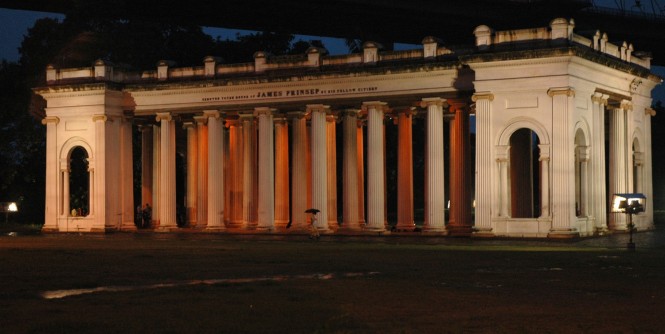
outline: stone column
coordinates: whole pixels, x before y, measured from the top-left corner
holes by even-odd
[[[549,161],[550,163],[549,145],[539,144],[539,148],[540,154],[539,158],[541,174],[541,183],[540,187],[541,195],[541,218],[546,218],[550,217],[550,184]]]
[[[142,145],[141,158],[141,185],[142,191],[141,204],[143,208],[147,203],[152,206],[153,200],[152,186],[153,176],[152,177],[153,165],[153,146],[152,139],[153,141],[152,125],[144,125],[139,127],[141,134]]]
[[[609,200],[606,192],[605,157],[605,107],[607,104],[608,95],[598,93],[594,93],[591,98],[592,102],[592,142],[591,146],[592,150],[590,163],[591,163],[591,201],[592,201],[589,214],[593,216],[595,220],[595,228],[598,233],[604,233],[607,229],[607,204]]]
[[[415,227],[414,218],[413,181],[413,156],[412,127],[412,120],[415,108],[408,108],[398,112],[398,187],[397,202],[398,220],[395,228],[399,231],[413,231]]]
[[[159,213],[160,219],[159,230],[164,231],[168,231],[177,228],[176,213],[176,184],[175,161],[176,156],[175,137],[175,122],[170,113],[157,113],[156,119],[160,124],[161,131],[160,174],[160,200]]]
[[[498,216],[504,218],[510,218],[510,202],[511,204],[508,177],[509,148],[509,146],[497,146],[497,155],[496,160],[498,167],[499,182],[498,195],[498,208],[499,206]]]
[[[337,211],[337,173],[336,130],[336,116],[329,114],[326,118],[326,147],[327,157],[326,161],[327,165],[327,200],[328,228],[335,231],[339,225]]]
[[[575,203],[575,185],[574,170],[575,170],[573,145],[574,135],[574,124],[571,116],[575,109],[574,101],[575,91],[568,87],[548,89],[548,94],[552,99],[552,178],[552,226],[548,237],[555,238],[566,238],[578,236],[579,232],[574,224],[576,220]]]
[[[227,120],[229,131],[229,167],[228,165],[229,177],[228,181],[229,189],[229,204],[230,212],[226,212],[227,219],[229,228],[240,228],[244,225],[243,218],[243,205],[244,201],[243,194],[243,168],[244,162],[243,137],[244,137],[241,120]]]
[[[112,220],[107,218],[106,191],[106,149],[106,128],[107,116],[103,115],[94,115],[92,119],[95,125],[95,151],[96,157],[94,158],[95,164],[95,184],[94,193],[91,194],[92,201],[94,204],[95,221],[94,225],[98,228],[105,228],[107,223],[112,223]],[[69,215],[69,190],[67,187],[65,194],[67,202],[65,205],[65,215]],[[67,179],[65,183],[69,188],[69,182]]]
[[[153,203],[151,211],[151,227],[154,228],[158,227],[160,223],[160,187],[161,189],[160,181],[161,167],[160,169],[161,161],[161,129],[158,125],[153,125],[153,137],[152,144],[153,142],[152,174],[153,178],[152,185],[153,185],[152,190],[153,197],[152,202]]]
[[[579,174],[580,172],[579,183],[580,181],[579,187],[580,209],[579,207],[581,217],[588,217],[590,212],[589,207],[589,203],[588,196],[589,198],[588,181],[588,164],[589,160],[588,147],[586,146],[580,146],[578,148]]]
[[[293,176],[291,180],[292,197],[291,206],[291,221],[292,225],[290,229],[294,231],[301,231],[307,229],[307,216],[305,212],[307,209],[307,130],[305,112],[292,112],[290,116],[292,123],[292,160],[291,167]]]
[[[187,223],[189,227],[195,227],[197,224],[197,209],[198,179],[197,175],[198,169],[198,140],[196,124],[192,121],[183,123],[183,127],[187,133],[187,157],[186,202],[186,207]]]
[[[610,112],[610,134],[609,143],[610,147],[609,152],[609,175],[609,196],[611,200],[613,194],[627,192],[626,171],[626,139],[625,116],[625,111],[620,108],[612,108]],[[611,213],[609,217],[609,228],[612,230],[627,230],[625,214],[619,213]]]
[[[471,199],[469,188],[471,176],[471,172],[469,166],[469,114],[465,104],[461,103],[456,103],[451,106],[451,111],[455,111],[455,116],[451,123],[450,144],[451,155],[450,156],[450,190],[451,202],[449,214],[449,220],[447,229],[450,234],[459,235],[469,235],[472,233],[471,210]]]
[[[59,118],[52,116],[47,116],[42,120],[42,124],[46,126],[46,164],[45,187],[45,219],[42,231],[58,231],[58,225],[57,219],[60,213],[58,209],[58,202],[63,199],[58,197],[60,188],[59,181],[60,176],[58,172],[58,154],[57,149],[58,145],[57,140],[57,126],[59,122]],[[90,190],[90,199],[93,199],[92,192]]]
[[[643,168],[642,172],[643,180],[642,182],[643,188],[641,189],[647,198],[646,201],[646,208],[645,213],[648,226],[644,227],[653,228],[654,219],[653,218],[653,186],[652,163],[652,146],[651,117],[656,116],[656,112],[651,108],[646,108],[644,118],[644,134],[645,142],[642,150],[643,154]]]
[[[383,125],[385,102],[373,101],[373,102],[363,102],[363,108],[367,110],[368,134],[368,154],[367,193],[368,197],[367,208],[367,222],[364,229],[371,232],[385,232],[385,182],[384,155],[384,129]]]
[[[71,209],[70,200],[71,196],[70,189],[70,173],[71,171],[70,166],[70,162],[67,158],[67,160],[61,161],[60,170],[61,175],[63,183],[62,190],[63,188],[62,195],[62,205],[61,214],[63,217],[67,217],[71,215],[70,211]]]
[[[312,207],[321,211],[317,215],[317,219],[316,228],[322,231],[328,231],[328,192],[327,187],[328,183],[327,168],[327,139],[326,118],[329,107],[324,105],[307,105],[308,112],[311,113],[311,147],[312,181],[311,189],[312,193]]]
[[[256,152],[255,137],[256,133],[253,114],[242,113],[241,118],[243,125],[243,223],[246,228],[255,228],[257,223],[256,214],[257,204],[255,191],[256,185]]]
[[[445,210],[446,206],[445,197],[444,164],[444,130],[443,109],[444,99],[438,98],[427,98],[422,100],[421,107],[427,107],[427,135],[425,189],[426,189],[425,202],[425,220],[422,232],[446,233],[445,222]]]
[[[358,173],[358,217],[360,226],[365,226],[365,188],[364,165],[364,140],[363,127],[366,120],[359,120],[357,126],[357,150],[358,154],[357,159],[358,165],[357,169]]]
[[[257,228],[269,232],[274,230],[275,212],[275,188],[274,190],[275,181],[274,134],[273,109],[265,107],[255,108],[254,116],[258,117],[258,189],[260,190],[258,194],[258,223]]]
[[[120,171],[121,181],[119,186],[119,190],[121,199],[120,208],[122,215],[122,221],[120,229],[126,231],[136,231],[136,226],[134,220],[135,215],[133,183],[134,179],[133,166],[132,124],[133,125],[132,117],[124,116],[121,121],[120,128],[120,135],[121,139],[120,152],[121,166]]]
[[[216,110],[206,110],[203,115],[207,117],[208,131],[208,195],[207,193],[208,200],[207,223],[206,230],[215,231],[223,231],[227,228],[224,223],[224,177],[223,173],[224,169],[223,149],[224,145],[223,122],[222,116],[220,112]]]
[[[359,218],[358,200],[359,196],[358,167],[358,136],[357,126],[358,122],[357,117],[360,110],[350,109],[343,112],[343,188],[344,192],[343,199],[343,222],[341,228],[346,231],[357,231],[361,229]]]
[[[208,139],[207,116],[194,116],[197,128],[197,163],[196,210],[196,228],[203,228],[207,227],[208,195],[208,167],[209,163],[208,154]]]
[[[289,162],[288,123],[286,117],[281,116],[274,119],[275,123],[275,227],[281,230],[285,229],[289,221]]]
[[[492,236],[492,209],[493,203],[498,199],[492,194],[496,190],[493,186],[493,181],[492,174],[495,164],[492,160],[492,155],[493,147],[491,135],[491,106],[494,96],[490,93],[477,93],[473,95],[472,99],[476,104],[476,136],[475,189],[476,204],[475,207],[475,234],[481,236]],[[494,210],[495,216],[498,210]]]

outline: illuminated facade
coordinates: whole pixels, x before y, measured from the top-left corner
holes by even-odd
[[[626,230],[625,216],[608,213],[612,193],[641,192],[647,196],[647,210],[633,218],[638,229],[653,228],[651,149],[651,90],[662,81],[650,72],[650,57],[633,51],[632,44],[614,45],[600,32],[588,38],[575,34],[573,20],[555,19],[545,28],[493,32],[487,25],[475,28],[475,46],[450,48],[427,36],[418,50],[380,52],[380,45],[368,41],[359,55],[327,56],[324,50],[311,48],[303,56],[275,57],[257,51],[254,63],[226,64],[208,56],[201,67],[176,68],[164,60],[153,71],[125,72],[99,60],[92,68],[47,69],[47,86],[35,89],[47,102],[45,124],[47,128],[46,214],[44,231],[92,231],[135,230],[135,202],[153,206],[150,227],[160,232],[186,228],[207,231],[259,231],[282,233],[307,230],[306,208],[318,208],[317,229],[327,233],[387,233],[391,230],[458,235],[566,238]],[[86,155],[89,196],[83,213],[71,204],[70,182],[72,152],[81,147]],[[133,134],[141,137],[141,200],[133,199]],[[387,189],[396,189],[396,217],[388,219]],[[386,165],[388,151],[398,152],[395,166]],[[387,170],[396,172],[396,187],[389,187]],[[422,192],[422,205],[414,205],[414,188]],[[395,126],[395,138],[387,136],[386,126]],[[414,179],[422,179],[424,186],[414,186]],[[416,212],[422,212],[422,223],[415,220]],[[415,132],[414,121],[424,125]],[[425,144],[415,150],[416,139]],[[424,162],[414,169],[414,160]]]

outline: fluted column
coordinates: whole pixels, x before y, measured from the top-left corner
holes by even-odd
[[[574,151],[574,132],[573,113],[575,109],[574,100],[575,92],[569,87],[553,88],[548,91],[548,95],[552,98],[552,197],[552,226],[548,237],[557,238],[565,238],[577,236],[579,232],[574,224],[576,220],[575,199],[575,172]]]
[[[257,221],[256,216],[257,204],[255,191],[256,185],[256,142],[255,138],[256,132],[253,114],[244,113],[240,115],[243,125],[243,223],[245,228],[255,228]]]
[[[284,115],[274,119],[275,123],[275,227],[279,229],[285,229],[289,221],[289,154],[288,131],[288,123]]]
[[[364,140],[363,127],[366,121],[367,120],[360,120],[359,118],[357,125],[357,161],[358,165],[357,169],[358,173],[358,218],[360,226],[364,227],[366,222],[365,217],[365,188],[364,165]]]
[[[106,174],[107,170],[106,165],[107,158],[106,151],[106,123],[109,119],[104,115],[96,115],[92,117],[95,125],[95,151],[96,157],[94,158],[95,166],[95,178],[94,182],[95,186],[94,191],[91,195],[94,204],[95,222],[96,227],[101,228],[105,228],[107,223],[113,223],[107,216],[107,206],[106,195],[107,191]],[[65,194],[67,202],[65,206],[65,215],[69,215],[69,189],[67,189]],[[65,183],[69,188],[69,181],[66,179]]]
[[[492,235],[492,225],[491,221],[492,213],[492,203],[498,199],[492,194],[497,188],[493,187],[492,176],[492,172],[495,164],[492,160],[492,155],[493,147],[491,135],[491,104],[494,96],[490,93],[477,93],[472,96],[472,101],[476,102],[476,153],[475,170],[476,174],[475,187],[475,197],[476,201],[475,210],[475,221],[474,228],[477,235]],[[494,209],[495,215],[498,210]]]
[[[609,152],[609,175],[609,187],[610,201],[612,195],[618,193],[627,193],[626,170],[626,140],[625,111],[620,108],[612,108],[610,111],[610,134],[609,143],[610,147]],[[609,228],[613,230],[627,230],[626,223],[625,214],[619,213],[611,213],[609,217]]]
[[[414,113],[414,108],[408,108],[398,112],[398,185],[397,202],[398,220],[395,228],[399,231],[413,231],[415,227],[414,218],[413,181],[413,152],[412,129],[412,121]]]
[[[327,187],[328,183],[327,168],[327,137],[326,118],[329,107],[324,105],[307,105],[308,113],[311,113],[311,147],[312,181],[311,189],[312,193],[312,207],[320,210],[317,216],[317,229],[324,231],[328,231],[328,192]]]
[[[350,109],[343,112],[343,210],[343,221],[341,229],[345,230],[356,231],[360,230],[361,226],[358,217],[359,212],[358,207],[358,161],[357,126],[358,122],[357,117],[359,110]]]
[[[595,228],[600,234],[607,230],[607,208],[608,198],[606,190],[605,159],[605,107],[607,103],[608,94],[594,93],[591,98],[592,102],[592,131],[591,174],[591,185],[590,193],[592,202],[589,213],[595,218]]]
[[[208,154],[208,139],[207,116],[194,116],[197,129],[197,163],[196,210],[196,228],[204,228],[207,226],[208,194],[208,167],[209,163]]]
[[[337,161],[336,138],[336,116],[329,114],[326,119],[326,141],[327,161],[326,159],[327,167],[327,187],[328,217],[328,228],[335,231],[339,226],[337,210],[338,212],[337,199]]]
[[[275,212],[275,180],[274,133],[273,109],[264,107],[259,108],[255,108],[255,115],[258,119],[258,189],[260,190],[258,194],[258,223],[257,228],[262,230],[271,231],[274,229]]]
[[[152,184],[153,158],[153,146],[152,142],[153,138],[152,129],[152,125],[144,126],[139,127],[141,134],[141,205],[144,206],[149,203],[152,206],[153,201],[152,196]]]
[[[294,231],[303,230],[307,228],[307,215],[304,213],[307,208],[307,132],[305,112],[292,112],[290,116],[292,124],[292,160],[291,167],[293,176],[291,179],[292,199],[291,204],[291,221],[292,225],[290,229]]]
[[[375,102],[363,102],[363,108],[367,110],[368,133],[367,176],[367,221],[364,229],[371,232],[381,232],[385,231],[385,182],[384,155],[384,129],[383,125],[385,102],[373,101]]]
[[[161,129],[158,125],[153,125],[153,137],[152,144],[153,142],[152,175],[152,192],[153,196],[152,200],[151,221],[151,226],[147,226],[154,228],[158,227],[160,223],[160,192],[161,184],[160,186],[161,162]]]
[[[121,139],[120,152],[121,166],[120,171],[121,181],[119,187],[120,196],[121,198],[120,209],[122,213],[122,221],[121,230],[128,231],[136,231],[136,226],[134,220],[134,189],[133,184],[134,180],[133,167],[133,159],[132,130],[133,118],[126,116],[122,118],[120,125],[120,135]]]
[[[472,231],[471,212],[471,198],[469,190],[471,176],[471,172],[469,164],[469,113],[464,103],[456,103],[451,106],[451,111],[455,112],[454,119],[451,121],[450,146],[451,153],[450,158],[450,190],[451,202],[449,214],[449,220],[447,229],[450,234],[461,235],[470,235]]]
[[[243,220],[243,205],[244,201],[243,194],[243,174],[244,154],[243,145],[244,147],[242,122],[237,119],[227,121],[229,132],[229,142],[228,146],[229,150],[228,172],[229,198],[229,210],[226,214],[229,228],[240,228],[244,225]]]
[[[224,210],[224,167],[223,150],[224,146],[223,121],[221,113],[215,110],[206,110],[203,115],[207,117],[208,131],[208,199],[207,224],[206,230],[217,231],[222,231],[226,229],[224,222],[225,213]]]
[[[45,220],[42,230],[47,231],[54,231],[58,229],[57,219],[59,215],[58,203],[62,200],[59,195],[59,191],[62,187],[58,182],[60,177],[59,173],[57,145],[57,127],[59,120],[57,117],[49,116],[42,119],[42,124],[46,126],[46,163],[45,186]],[[92,191],[89,192],[92,196]],[[94,197],[90,196],[91,200]]]
[[[176,190],[175,155],[176,151],[175,142],[175,122],[170,113],[157,113],[156,119],[160,124],[161,131],[160,174],[160,204],[159,208],[160,216],[160,222],[159,229],[166,231],[177,228],[176,213]]]
[[[188,226],[193,227],[197,226],[197,221],[196,217],[197,213],[198,176],[197,178],[198,166],[198,140],[196,124],[193,122],[184,122],[183,127],[187,133],[187,168],[186,175],[187,173],[186,188],[186,208],[187,222]]]
[[[446,231],[445,224],[445,210],[446,206],[445,197],[444,164],[444,132],[443,109],[444,99],[438,98],[427,98],[422,101],[421,106],[427,107],[427,135],[425,189],[426,189],[425,204],[425,220],[423,228],[423,232],[435,232],[440,233]]]

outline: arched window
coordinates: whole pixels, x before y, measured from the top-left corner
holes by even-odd
[[[510,138],[509,175],[510,180],[509,184],[510,190],[511,216],[514,218],[535,218],[540,216],[541,210],[540,185],[541,186],[540,178],[539,159],[540,153],[538,136],[531,130],[527,128],[520,128],[513,133]]]
[[[90,198],[89,176],[88,161],[88,155],[85,149],[80,146],[75,146],[70,153],[69,166],[70,173],[69,182],[69,187],[70,191],[69,196],[69,204],[70,202],[69,214],[73,216],[87,216],[90,212],[89,208]]]

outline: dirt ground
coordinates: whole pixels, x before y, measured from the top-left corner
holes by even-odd
[[[650,232],[637,234],[638,251],[630,252],[623,248],[627,236],[571,242],[480,240],[441,238],[342,238],[325,236],[317,243],[303,236],[277,237],[255,235],[243,236],[191,234],[36,235],[0,236],[0,333],[430,333],[662,333],[665,329],[665,246]],[[647,247],[642,240],[650,240]]]

